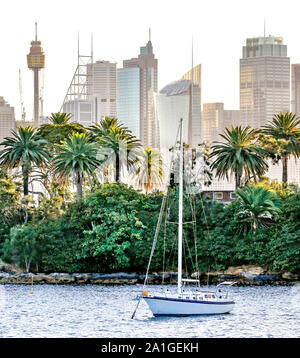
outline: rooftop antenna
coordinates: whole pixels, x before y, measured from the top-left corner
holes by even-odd
[[[77,50],[78,54],[78,59],[79,57],[79,33],[78,31],[78,36],[76,37],[78,37],[77,41],[77,45],[78,51]]]
[[[264,37],[266,37],[266,19],[264,16]]]
[[[20,96],[21,112],[21,116],[22,120],[26,121],[25,120],[26,116],[26,113],[24,105],[23,93],[22,88],[22,84],[21,71],[19,68],[19,86]]]
[[[37,41],[37,20],[35,23],[35,41]]]
[[[191,75],[192,83],[194,83],[194,73],[193,58],[193,36],[192,38],[192,71]]]
[[[149,42],[151,42],[151,28],[149,28]]]
[[[93,33],[91,33],[91,58],[93,64]]]
[[[194,79],[194,75],[193,56],[193,35],[192,38],[192,44],[191,63],[192,67],[191,72],[191,86],[190,105],[190,111],[188,129],[188,140],[190,145],[192,146],[192,131],[193,113],[193,93]]]

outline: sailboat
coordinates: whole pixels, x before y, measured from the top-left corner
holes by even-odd
[[[142,294],[139,297],[139,301],[142,299],[147,303],[154,316],[183,316],[198,315],[221,314],[228,313],[233,310],[235,303],[229,296],[228,290],[223,291],[224,287],[232,286],[235,282],[226,281],[217,285],[215,290],[208,291],[200,288],[200,279],[183,279],[182,274],[183,216],[183,121],[181,118],[179,127],[180,137],[179,177],[179,201],[178,224],[178,276],[177,291],[173,292],[167,291],[163,293],[151,293],[146,291],[145,287],[152,257],[159,230],[159,224],[157,227],[151,253]],[[159,217],[159,221],[161,221],[164,208],[164,201],[163,201]],[[196,289],[190,289],[190,284],[196,284]],[[137,309],[138,305],[132,316],[133,318]]]

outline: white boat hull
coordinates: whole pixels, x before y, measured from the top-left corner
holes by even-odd
[[[142,297],[148,305],[152,312],[154,316],[180,316],[199,315],[222,314],[228,313],[233,310],[234,306],[234,301],[217,301],[213,302],[181,299],[154,296],[152,297]]]

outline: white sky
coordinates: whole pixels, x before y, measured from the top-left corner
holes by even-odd
[[[291,58],[291,63],[300,62],[300,2],[296,0],[119,0],[25,0],[11,0],[1,2],[0,30],[1,42],[0,71],[0,94],[15,108],[16,118],[20,120],[19,68],[22,72],[23,94],[27,115],[27,120],[31,118],[33,110],[33,74],[27,67],[26,56],[29,51],[30,43],[34,38],[34,22],[38,20],[38,37],[41,41],[46,57],[44,104],[44,114],[46,115],[59,110],[75,70],[77,61],[77,33],[80,32],[82,54],[90,52],[90,32],[94,37],[94,58],[118,62],[118,67],[122,67],[122,60],[138,56],[140,46],[144,46],[148,40],[148,28],[151,27],[154,52],[158,61],[158,75],[159,89],[170,82],[178,79],[191,68],[191,39],[194,38],[194,65],[202,63],[202,103],[211,102],[225,102],[225,109],[239,109],[239,59],[247,37],[263,36],[265,16],[267,35],[282,36],[288,47],[288,54]]]

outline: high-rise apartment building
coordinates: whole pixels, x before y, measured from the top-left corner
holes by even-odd
[[[202,119],[201,136],[201,140],[211,144],[215,141],[221,141],[220,134],[224,132],[225,128],[229,128],[233,125],[234,127],[240,124],[240,110],[224,110],[224,103],[204,103],[203,106]]]
[[[4,99],[4,98],[0,96],[0,143],[5,139],[3,138],[10,136],[11,134],[11,130],[15,130],[16,128],[16,123],[15,119],[14,108],[9,105]]]
[[[290,105],[290,59],[287,55],[287,47],[283,42],[282,38],[278,37],[269,36],[267,37],[247,38],[246,42],[246,46],[243,46],[243,56],[240,60],[240,98],[241,124],[257,128],[272,120],[274,114],[289,111]]]
[[[158,61],[154,56],[152,43],[149,35],[149,40],[146,46],[140,48],[140,53],[138,57],[123,61],[123,69],[134,68],[139,68],[139,79],[140,83],[139,88],[139,104],[140,108],[139,113],[140,118],[139,121],[139,138],[144,148],[149,146],[159,148],[159,130],[155,107],[155,94],[158,88],[157,77]],[[137,75],[136,71],[128,71],[125,76],[125,71],[122,81],[122,86],[125,87],[132,83],[136,84],[135,80]],[[123,104],[127,107],[126,100],[122,100],[118,106],[120,115],[118,114],[122,123],[122,116],[126,111]],[[135,87],[131,93],[135,92]],[[124,92],[119,97],[123,96]],[[136,104],[138,101],[134,101]]]
[[[91,101],[93,101],[96,97],[100,99],[99,105],[97,109],[98,114],[100,118],[107,117],[117,117],[117,74],[116,63],[112,63],[108,61],[97,61],[94,63],[87,65],[87,91],[89,95]]]
[[[300,116],[300,64],[292,64],[291,67],[291,110],[292,112],[297,114],[297,116]]]

